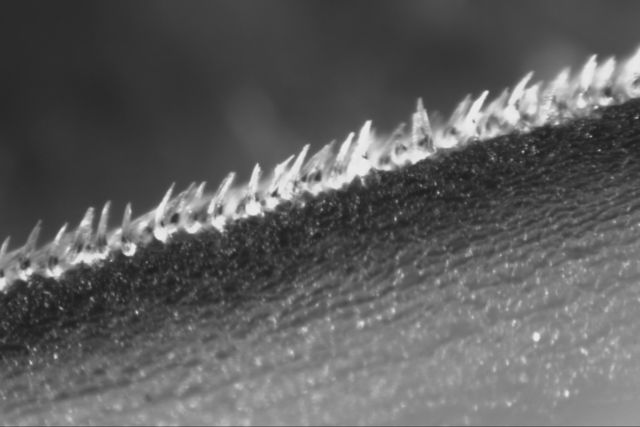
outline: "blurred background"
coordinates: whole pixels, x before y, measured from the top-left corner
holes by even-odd
[[[13,247],[22,243],[38,218],[44,220],[46,241],[66,220],[76,224],[89,205],[99,207],[107,200],[113,200],[119,220],[126,201],[133,201],[134,213],[143,213],[157,203],[173,180],[182,188],[192,181],[208,180],[211,190],[228,171],[236,170],[245,181],[255,161],[268,169],[309,141],[315,149],[335,138],[340,140],[370,117],[378,129],[388,131],[409,118],[417,97],[422,96],[428,109],[449,112],[464,95],[488,88],[494,93],[515,82],[527,71],[536,70],[538,78],[549,78],[564,65],[580,66],[590,53],[627,56],[640,44],[640,2],[604,1],[447,1],[252,2],[235,0],[224,2],[197,1],[189,2],[28,2],[2,3],[0,24],[0,236],[13,235]]]

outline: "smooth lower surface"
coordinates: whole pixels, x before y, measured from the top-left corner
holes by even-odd
[[[501,423],[637,423],[640,414],[640,102],[606,110],[602,118],[484,142],[421,163],[399,172],[377,174],[343,191],[237,225],[224,236],[210,234],[180,239],[167,247],[154,246],[130,260],[120,257],[102,269],[78,271],[59,283],[40,280],[0,298],[0,419],[4,424],[207,423],[219,424],[328,423]]]

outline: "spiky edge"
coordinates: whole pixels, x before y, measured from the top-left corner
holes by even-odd
[[[418,99],[409,131],[402,125],[391,135],[377,134],[368,120],[357,134],[351,132],[336,152],[333,143],[327,144],[306,161],[310,145],[305,145],[297,156],[291,156],[275,167],[268,178],[263,179],[260,165],[256,165],[247,184],[234,186],[235,172],[226,176],[215,192],[204,194],[205,183],[193,184],[173,198],[173,183],[156,208],[133,220],[131,205],[126,206],[120,227],[107,232],[110,204],[106,202],[94,229],[94,207],[89,208],[74,231],[67,231],[67,223],[60,229],[53,241],[40,248],[36,246],[41,227],[39,221],[22,247],[9,251],[9,237],[0,246],[0,292],[7,291],[17,280],[28,281],[33,274],[57,278],[80,264],[95,265],[106,261],[118,252],[130,257],[152,240],[167,242],[178,230],[193,234],[214,229],[224,233],[226,225],[241,218],[260,215],[276,208],[285,201],[303,202],[302,194],[309,193],[313,195],[341,188],[354,180],[365,176],[373,170],[395,170],[420,161],[441,151],[513,132],[526,132],[541,126],[562,124],[574,119],[590,115],[602,107],[619,104],[640,96],[640,50],[620,64],[613,57],[599,63],[595,54],[590,57],[580,71],[572,75],[568,68],[563,70],[552,81],[529,84],[534,73],[529,73],[511,89],[505,89],[498,97],[487,103],[488,91],[475,98],[468,96],[459,103],[448,120],[432,123],[422,101]]]

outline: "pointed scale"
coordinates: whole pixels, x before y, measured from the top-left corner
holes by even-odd
[[[530,71],[518,82],[512,91],[508,101],[506,105],[517,105],[518,102],[523,95],[526,87],[529,82],[533,76],[533,72]]]
[[[94,244],[96,253],[99,258],[104,259],[108,254],[107,228],[111,204],[108,200],[103,207],[98,224],[95,237],[95,242]]]
[[[179,213],[183,212],[192,201],[197,187],[195,182],[191,182],[187,188],[183,192],[179,193],[176,197],[177,202],[175,210]]]
[[[18,275],[21,280],[27,280],[33,271],[33,261],[36,249],[37,241],[41,231],[42,221],[39,220],[30,233],[23,247],[19,249],[18,263]]]
[[[225,198],[236,176],[235,172],[230,172],[223,180],[216,191],[207,208],[207,214],[208,220],[213,227],[220,231],[223,230],[226,223],[226,217],[224,216]]]
[[[355,137],[355,133],[351,132],[340,146],[337,154],[334,159],[329,171],[326,183],[325,184],[327,188],[338,189],[344,185],[346,178],[345,174],[352,152],[352,147]]]
[[[384,170],[390,170],[398,168],[410,163],[409,154],[409,142],[412,140],[406,136],[406,123],[401,123],[390,136],[386,142],[385,145],[388,151],[389,164],[385,168],[386,160],[385,155],[379,157],[378,163],[382,163]]]
[[[204,190],[206,185],[206,181],[202,181],[198,186],[193,193],[191,199],[187,205],[186,212],[182,217],[181,227],[189,234],[194,234],[201,230],[204,227],[206,219],[206,207],[203,201]]]
[[[416,110],[412,117],[412,130],[411,139],[412,147],[424,151],[429,155],[435,153],[435,148],[433,138],[433,132],[427,111],[424,106],[422,98],[418,98],[417,103]]]
[[[350,132],[345,140],[341,145],[333,164],[330,179],[327,185],[331,188],[339,189],[352,179],[348,175],[348,167],[352,160],[355,153],[356,136],[354,132]]]
[[[262,208],[260,204],[258,193],[258,189],[262,172],[260,165],[257,163],[253,168],[249,182],[246,187],[246,190],[244,198],[239,206],[242,215],[253,216],[258,215],[262,212]]]
[[[0,246],[0,292],[4,291],[4,290],[9,284],[6,270],[9,265],[9,258],[7,254],[9,250],[9,243],[11,240],[11,236],[7,236],[4,240]]]
[[[370,148],[373,142],[372,121],[368,120],[363,125],[358,134],[350,160],[347,166],[347,181],[351,181],[354,177],[361,177],[369,173],[372,167],[368,154]]]
[[[520,107],[521,117],[524,122],[522,128],[533,127],[539,125],[541,114],[539,114],[542,99],[541,94],[542,82],[539,82],[526,89],[521,99]]]
[[[581,91],[586,92],[590,88],[593,83],[595,76],[596,70],[598,66],[597,59],[597,55],[591,55],[588,59],[582,69],[579,76],[579,87]]]
[[[30,233],[24,246],[22,247],[21,252],[27,256],[31,256],[34,251],[35,251],[37,242],[41,231],[42,226],[42,222],[43,221],[39,220],[34,227]]]
[[[504,127],[504,122],[503,115],[509,95],[509,90],[507,88],[501,92],[502,93],[488,104],[480,118],[477,128],[480,135],[489,138],[493,137],[501,133]]]
[[[63,274],[65,265],[66,263],[64,258],[69,249],[68,241],[63,241],[68,239],[68,232],[67,234],[68,223],[65,223],[59,230],[49,248],[46,258],[46,269],[45,273],[49,277],[55,278],[59,277]]]
[[[269,186],[268,193],[270,195],[274,195],[278,194],[280,188],[284,183],[288,176],[288,172],[287,168],[295,156],[291,155],[284,161],[276,165],[274,169],[272,178]]]
[[[525,92],[526,87],[533,75],[533,72],[528,72],[516,85],[511,92],[504,113],[504,117],[507,123],[513,128],[517,125],[521,118],[520,107],[520,102]]]
[[[566,109],[565,96],[566,89],[569,85],[570,72],[570,68],[565,68],[543,89],[542,96],[542,104],[540,108],[541,113],[543,116],[543,121],[547,123],[554,123],[564,118]]]
[[[59,230],[56,234],[56,235],[52,243],[51,248],[53,251],[57,251],[63,249],[62,247],[63,243],[63,239],[67,236],[67,233],[68,223],[65,223]]]
[[[162,242],[166,242],[169,234],[165,223],[165,218],[168,204],[171,198],[175,185],[175,183],[172,183],[154,212],[153,226],[153,235],[158,241]]]
[[[466,139],[462,137],[463,134],[459,128],[464,127],[464,120],[467,116],[472,103],[472,99],[470,95],[467,95],[456,107],[445,124],[434,133],[435,137],[435,143],[438,148],[450,148],[455,147],[466,141]]]
[[[4,291],[8,286],[9,284],[6,272],[7,265],[8,261],[6,258],[8,252],[8,248],[10,241],[10,236],[7,236],[0,247],[0,292]]]
[[[132,207],[131,203],[127,203],[124,210],[122,223],[121,228],[120,243],[121,251],[125,256],[130,257],[134,255],[137,249],[137,244],[135,240],[134,231],[132,228],[132,223],[131,219],[132,213]]]
[[[449,127],[457,128],[461,126],[464,119],[467,115],[470,108],[472,104],[472,97],[468,93],[462,101],[458,103],[456,107],[453,111],[448,120],[447,125]]]
[[[10,241],[10,236],[7,236],[0,247],[0,293],[9,285],[8,281],[6,269],[7,269],[9,262],[7,255],[8,253],[8,249]]]
[[[594,81],[597,65],[597,55],[592,55],[586,62],[578,76],[577,85],[577,92],[574,104],[576,109],[584,109],[591,107],[590,98],[592,94],[591,87]]]
[[[310,144],[305,144],[292,165],[278,190],[282,200],[290,200],[295,194],[299,186],[299,182],[304,162],[310,148]]]
[[[459,127],[460,132],[467,139],[473,139],[479,136],[478,126],[481,116],[482,108],[488,96],[489,91],[485,90],[471,105],[462,123]]]
[[[1,269],[4,259],[8,252],[8,248],[10,243],[11,237],[9,236],[5,238],[3,242],[0,246],[0,267]]]
[[[593,85],[594,89],[598,92],[598,96],[596,100],[597,106],[606,106],[610,105],[614,102],[613,83],[613,78],[616,67],[616,59],[610,56],[597,70]]]
[[[619,87],[618,91],[622,102],[631,98],[640,97],[640,48],[638,48],[634,55],[629,58],[623,65],[616,82]]]
[[[276,165],[273,172],[270,184],[264,199],[265,207],[268,210],[273,210],[278,205],[279,205],[282,199],[281,195],[281,191],[286,187],[289,176],[287,168],[295,156],[291,155],[284,161]]]
[[[90,207],[86,212],[75,232],[71,257],[70,263],[74,265],[84,263],[89,263],[90,261],[87,251],[88,248],[91,244],[93,233],[94,208]]]
[[[185,226],[186,220],[187,222],[190,211],[190,206],[193,202],[194,194],[197,188],[196,183],[192,181],[187,188],[176,196],[172,204],[171,211],[168,211],[166,215],[166,228],[169,237]]]
[[[300,176],[300,188],[304,191],[313,194],[317,194],[325,189],[322,184],[330,179],[329,170],[333,164],[332,160],[334,158],[333,148],[335,144],[335,140],[324,146],[307,161],[302,168]]]

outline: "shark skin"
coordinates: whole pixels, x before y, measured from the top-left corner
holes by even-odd
[[[485,106],[487,94],[463,101],[445,124],[432,123],[419,100],[410,130],[385,139],[373,137],[370,122],[336,149],[325,147],[305,162],[308,149],[282,163],[266,181],[256,166],[248,184],[233,188],[233,173],[209,196],[196,184],[174,197],[172,186],[154,211],[132,220],[129,206],[120,227],[107,233],[108,204],[93,231],[94,209],[89,209],[74,232],[64,227],[54,241],[37,250],[38,224],[23,247],[11,251],[3,244],[4,290],[0,298],[0,421],[5,424],[150,423],[236,424],[345,423],[466,424],[499,423],[529,424],[632,423],[640,417],[640,225],[640,101],[635,100],[635,55],[620,69],[611,59],[599,65],[593,56],[573,78],[564,73],[548,85],[529,85],[530,76]]]

